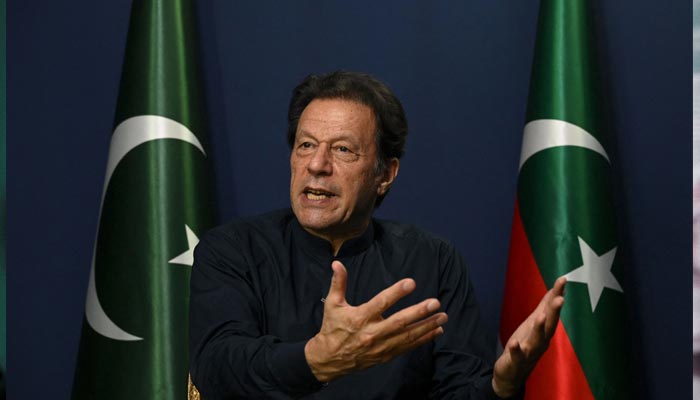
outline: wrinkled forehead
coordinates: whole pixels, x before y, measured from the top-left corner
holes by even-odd
[[[371,108],[359,102],[345,99],[333,98],[329,99],[315,99],[305,108],[300,117],[297,127],[297,140],[302,136],[312,136],[317,135],[339,137],[361,141],[368,141],[375,142],[377,128],[375,115]]]

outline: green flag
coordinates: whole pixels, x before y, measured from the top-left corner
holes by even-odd
[[[629,399],[628,360],[625,309],[625,284],[622,274],[623,265],[615,232],[613,206],[611,198],[611,160],[606,138],[606,126],[601,114],[602,100],[592,38],[592,22],[586,0],[541,0],[540,11],[528,107],[523,139],[516,203],[501,325],[501,342],[505,343],[515,329],[529,314],[558,277],[566,275],[568,282],[561,319],[550,346],[527,382],[527,399]]]
[[[135,0],[133,4],[113,133],[110,147],[97,234],[86,302],[85,315],[73,388],[73,399],[185,399],[188,373],[188,317],[189,283],[193,249],[201,233],[213,225],[213,208],[209,190],[205,130],[204,98],[199,83],[197,40],[193,2],[186,0]]]

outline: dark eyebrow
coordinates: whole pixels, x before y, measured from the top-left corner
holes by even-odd
[[[309,137],[313,139],[316,139],[314,135],[311,133],[300,128],[296,135],[296,138],[300,138],[298,137],[303,136]]]
[[[341,133],[338,137],[334,137],[334,141],[340,141],[344,140],[354,145],[359,147],[360,145],[356,139],[354,134],[350,133]],[[303,136],[305,136],[315,140],[319,140],[314,134],[308,131],[299,128],[296,138]]]

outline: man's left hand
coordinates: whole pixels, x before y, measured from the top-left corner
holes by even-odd
[[[560,277],[555,283],[553,288],[547,292],[535,310],[516,330],[507,342],[503,353],[495,363],[492,384],[495,394],[502,398],[507,398],[516,394],[524,384],[527,378],[548,346],[558,324],[560,312],[564,302],[564,289],[566,282],[565,277]]]

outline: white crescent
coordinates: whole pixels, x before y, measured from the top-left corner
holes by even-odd
[[[585,130],[578,126],[565,121],[552,119],[541,119],[532,121],[525,125],[519,170],[521,169],[525,162],[535,154],[543,150],[555,147],[566,146],[575,146],[589,149],[603,156],[610,163],[609,158],[604,148],[596,138]]]
[[[185,141],[193,145],[206,156],[204,149],[196,136],[186,127],[178,122],[161,116],[151,115],[142,115],[127,119],[116,127],[111,140],[105,180],[100,208],[100,220],[105,196],[112,175],[121,160],[134,148],[146,142],[162,139],[173,139]],[[128,333],[115,324],[106,314],[99,301],[95,283],[95,259],[96,243],[95,245],[92,262],[85,309],[86,319],[89,325],[100,335],[116,340],[125,341],[136,341],[144,339]],[[98,234],[100,223],[98,220]]]

